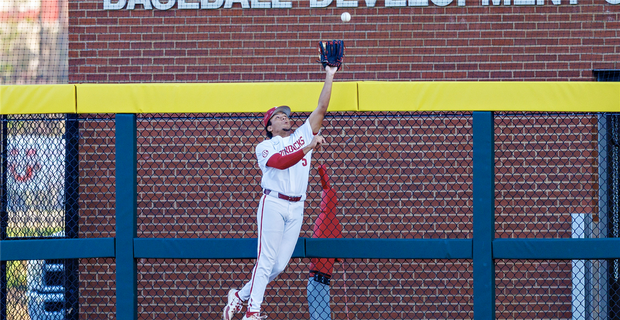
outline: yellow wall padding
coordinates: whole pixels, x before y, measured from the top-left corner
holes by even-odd
[[[4,86],[0,86],[0,114],[41,114],[64,113],[75,113],[76,109],[74,85],[8,85]]]
[[[553,112],[620,112],[620,83],[604,82],[359,82],[359,111],[530,111]]]
[[[317,107],[318,99],[323,86],[322,82],[283,82],[279,83],[241,83],[205,84],[77,84],[77,113],[206,113],[229,112],[264,112],[274,106],[287,105],[294,111],[301,112],[312,111]],[[334,82],[329,111],[357,111],[357,82]]]
[[[181,84],[88,84],[66,85],[34,85],[0,86],[0,114],[76,113],[182,113],[263,112],[276,105],[289,105],[293,111],[306,112],[316,109],[323,82],[277,82],[269,83]],[[620,112],[620,82],[377,82],[341,82],[335,81],[329,111],[531,111],[554,112]]]

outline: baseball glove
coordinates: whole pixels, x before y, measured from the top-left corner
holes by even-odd
[[[320,59],[319,61],[323,66],[323,70],[326,66],[337,67],[339,70],[343,62],[343,59],[345,47],[342,40],[332,40],[334,41],[319,42],[319,55]]]

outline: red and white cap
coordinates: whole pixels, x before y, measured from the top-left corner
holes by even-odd
[[[271,118],[272,118],[274,114],[278,112],[282,112],[286,114],[288,118],[289,116],[290,118],[291,111],[289,107],[287,106],[277,106],[279,107],[274,107],[268,110],[265,115],[263,121],[266,128],[268,123]]]

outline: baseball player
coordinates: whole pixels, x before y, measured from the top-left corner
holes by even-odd
[[[300,127],[293,131],[290,118],[290,108],[286,106],[274,107],[266,112],[263,121],[268,139],[258,144],[255,149],[257,160],[262,173],[261,185],[263,192],[259,202],[257,213],[258,244],[257,251],[257,259],[249,281],[239,290],[231,289],[228,294],[228,301],[223,311],[223,320],[231,320],[235,314],[242,311],[243,302],[247,301],[247,310],[242,320],[256,320],[267,318],[260,314],[264,293],[268,284],[285,269],[291,257],[297,242],[303,220],[304,201],[306,197],[312,151],[325,142],[324,138],[318,134],[331,97],[333,79],[338,68],[329,66],[324,67],[326,74],[324,84],[320,94],[317,107]]]

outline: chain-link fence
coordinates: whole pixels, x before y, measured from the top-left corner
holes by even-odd
[[[114,177],[114,140],[109,141],[105,138],[114,135],[114,123],[100,118],[89,118],[79,119],[74,115],[9,115],[2,118],[2,240],[27,240],[102,237],[114,237],[114,188],[107,189],[105,183]],[[4,261],[3,292],[5,311],[1,319],[30,319],[35,320],[58,319],[79,319],[104,312],[114,314],[115,280],[113,259],[42,259],[28,260]]]
[[[67,0],[3,0],[0,4],[0,85],[7,84],[49,84],[68,83],[68,9]]]
[[[329,141],[313,158],[301,237],[312,238],[325,192],[317,166],[324,165],[337,204],[333,213],[341,226],[343,239],[370,239],[471,240],[473,236],[473,146],[472,113],[419,113],[397,112],[344,113],[328,113],[321,133]],[[495,118],[495,238],[618,238],[618,114],[496,113]],[[256,238],[256,209],[262,193],[254,147],[265,138],[260,114],[146,114],[137,116],[137,238]],[[103,238],[116,236],[116,156],[116,130],[115,115],[71,115],[4,116],[2,123],[2,241],[29,240],[36,238]],[[469,259],[400,259],[354,258],[335,261],[328,299],[332,319],[473,319],[473,260]],[[619,319],[618,260],[495,260],[495,312],[497,319]],[[116,319],[116,262],[114,258],[62,259],[3,261],[2,306],[8,319]],[[249,278],[254,259],[195,258],[137,258],[137,315],[139,319],[219,319],[230,288],[240,288]],[[294,256],[286,270],[267,288],[263,310],[271,319],[309,319],[308,282],[311,258]],[[308,114],[296,114],[293,120],[299,126]],[[223,248],[233,253],[236,247]]]

